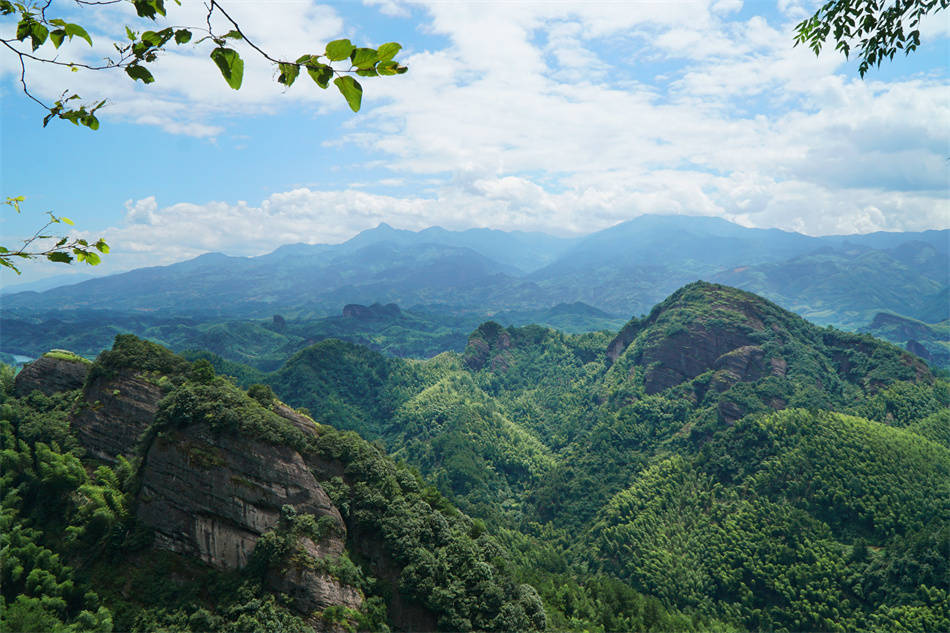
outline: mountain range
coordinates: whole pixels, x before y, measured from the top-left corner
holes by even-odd
[[[422,330],[450,329],[456,342],[442,349],[460,349],[467,331],[489,317],[515,325],[559,306],[575,306],[570,330],[611,328],[631,314],[641,314],[683,284],[702,279],[753,291],[819,324],[854,330],[868,327],[878,313],[884,312],[932,324],[950,318],[950,230],[815,237],[773,229],[750,229],[717,218],[646,215],[580,238],[561,238],[544,234],[481,229],[450,231],[436,227],[416,232],[395,229],[384,224],[337,245],[291,244],[259,257],[233,257],[214,252],[168,266],[144,268],[39,292],[4,293],[0,323],[8,333],[2,352],[28,354],[40,352],[10,345],[27,324],[39,349],[48,342],[38,333],[73,323],[73,334],[102,333],[89,348],[98,351],[117,330],[147,335],[148,327],[186,320],[186,327],[252,320],[259,325],[277,315],[297,325],[302,342],[319,339],[327,318],[335,318],[347,304],[397,303],[403,311],[431,322]],[[401,344],[402,353],[426,355],[440,349]],[[190,335],[157,339],[183,350]],[[924,342],[940,359],[944,341]]]

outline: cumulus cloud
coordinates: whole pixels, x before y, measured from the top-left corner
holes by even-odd
[[[338,190],[295,189],[255,202],[176,203],[161,207],[153,197],[128,203],[125,223],[105,231],[119,261],[172,260],[210,250],[257,255],[285,242],[336,242],[383,221],[404,228],[485,226],[569,233],[587,233],[645,213],[717,215],[748,226],[781,228],[815,234],[947,227],[950,214],[945,190],[950,179],[950,91],[945,77],[935,72],[885,82],[849,76],[842,56],[792,48],[792,29],[814,3],[779,0],[776,13],[749,17],[740,0],[681,2],[462,2],[376,0],[370,5],[390,17],[411,16],[420,30],[443,37],[447,45],[436,49],[418,48],[406,58],[412,72],[396,80],[376,82],[358,124],[324,149],[343,143],[368,151],[366,165],[392,170],[377,183],[342,181]],[[274,84],[272,67],[249,55],[245,89],[231,92],[202,54],[176,50],[161,59],[159,92],[97,76],[83,90],[113,97],[112,115],[162,127],[170,133],[211,137],[227,129],[218,113],[279,113],[283,103],[304,101],[326,109],[343,107],[341,100],[308,84],[285,91]],[[312,44],[348,33],[335,8],[304,1],[280,4],[281,12],[261,3],[233,3],[235,16],[261,44],[291,56]],[[62,79],[52,71],[37,78],[39,89],[48,95]],[[185,2],[183,20],[200,20],[200,5]],[[927,34],[946,38],[945,30],[928,18]],[[97,27],[105,34],[122,23],[122,15]]]

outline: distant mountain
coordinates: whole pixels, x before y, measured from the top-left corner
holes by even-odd
[[[943,302],[942,311],[937,310],[939,296],[945,296],[950,279],[947,250],[938,250],[926,243],[914,239],[890,250],[880,250],[856,244],[830,246],[783,261],[735,268],[715,274],[711,279],[760,294],[818,323],[855,328],[867,324],[876,312],[884,310],[894,311],[916,318],[948,319],[950,304]]]
[[[851,328],[865,326],[878,311],[892,311],[929,322],[947,319],[948,306],[950,231],[814,237],[773,229],[750,229],[714,217],[642,216],[581,238],[565,239],[543,234],[482,229],[451,231],[437,227],[416,232],[396,229],[384,224],[337,245],[285,245],[262,257],[234,257],[213,253],[168,266],[145,268],[37,293],[19,293],[3,296],[2,317],[33,321],[52,318],[73,322],[91,309],[105,309],[114,315],[151,315],[163,318],[191,318],[203,321],[268,318],[277,312],[288,318],[309,320],[337,315],[346,304],[394,303],[414,310],[474,319],[497,315],[511,325],[526,317],[576,332],[615,326],[610,317],[593,314],[542,314],[553,306],[583,303],[608,315],[641,314],[682,285],[701,278],[731,284],[760,294],[819,323]]]
[[[928,323],[891,313],[879,312],[866,327],[860,328],[861,332],[868,333],[901,346],[931,363],[935,366],[950,370],[950,319],[937,323]]]
[[[365,247],[384,243],[405,247],[412,247],[428,244],[437,244],[469,249],[498,262],[517,269],[523,273],[531,272],[554,261],[579,240],[575,238],[561,238],[538,232],[506,231],[490,229],[472,229],[461,231],[451,231],[435,226],[417,232],[392,228],[383,222],[376,228],[364,231],[341,245],[340,250],[351,252]]]
[[[32,314],[42,311],[86,309],[108,305],[111,310],[126,313],[145,312],[202,317],[261,317],[278,311],[299,310],[318,317],[333,313],[346,303],[396,302],[409,304],[427,300],[435,293],[440,297],[462,292],[476,297],[496,283],[505,283],[519,273],[516,268],[497,262],[466,248],[433,244],[404,247],[385,242],[356,249],[316,249],[313,257],[282,252],[256,258],[242,258],[213,253],[169,266],[139,269],[37,294],[25,293],[11,295],[4,300],[4,311]]]
[[[820,247],[821,239],[774,229],[749,229],[719,218],[708,217],[644,215],[585,237],[555,262],[533,274],[531,279],[548,280],[579,272],[584,273],[592,270],[667,267],[687,274],[701,274],[731,265],[760,263],[788,257]]]
[[[78,273],[72,274],[57,275],[41,279],[36,281],[23,283],[16,283],[0,286],[0,295],[6,295],[23,292],[41,292],[63,286],[70,285],[97,278],[97,276],[88,274]]]

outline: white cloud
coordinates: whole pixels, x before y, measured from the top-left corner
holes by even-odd
[[[175,204],[160,209],[153,198],[129,204],[126,224],[107,230],[107,237],[118,249],[168,261],[210,250],[257,255],[287,241],[334,242],[383,221],[403,228],[484,226],[586,233],[644,213],[714,214],[751,226],[784,228],[814,234],[946,227],[950,218],[946,190],[950,177],[950,89],[942,75],[908,77],[885,82],[848,78],[843,57],[791,47],[793,27],[809,11],[796,1],[779,0],[777,15],[736,18],[742,2],[397,2],[383,0],[371,3],[389,16],[425,17],[419,28],[446,38],[447,47],[409,54],[410,74],[372,84],[372,97],[355,126],[326,148],[348,143],[369,151],[367,163],[378,167],[381,155],[394,173],[377,183],[411,193],[380,196],[365,180],[328,191],[301,189],[274,194],[255,206],[244,203]],[[168,53],[156,67],[158,91],[94,76],[83,90],[112,96],[112,115],[157,125],[172,133],[215,137],[225,126],[216,115],[225,109],[240,113],[276,112],[287,102],[307,101],[322,109],[343,107],[339,95],[326,93],[307,83],[285,91],[275,85],[271,66],[248,54],[247,87],[234,94],[200,53]],[[310,2],[280,4],[234,3],[235,15],[263,45],[292,54],[347,32],[335,10]],[[49,74],[37,78],[42,92],[49,94],[62,78]],[[926,28],[937,37],[942,32],[931,18]]]

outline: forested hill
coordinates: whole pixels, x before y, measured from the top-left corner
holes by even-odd
[[[683,287],[618,331],[570,334],[537,326],[505,327],[490,320],[473,330],[463,351],[418,361],[396,358],[332,339],[307,347],[246,392],[217,376],[205,359],[190,363],[153,344],[124,335],[92,365],[61,351],[48,356],[4,383],[3,424],[4,497],[4,546],[22,563],[2,582],[8,620],[104,624],[107,619],[131,630],[246,630],[250,627],[394,627],[401,630],[650,630],[929,631],[950,629],[947,545],[950,541],[950,386],[917,357],[876,338],[818,327],[754,294],[700,281]],[[42,584],[28,582],[32,569],[53,579]],[[210,356],[221,372],[237,367]]]
[[[465,511],[499,528],[513,544],[557,622],[606,621],[587,601],[597,572],[662,599],[669,606],[752,629],[825,630],[887,630],[909,620],[914,631],[947,628],[945,582],[950,470],[950,390],[918,358],[871,337],[817,327],[755,295],[715,284],[695,283],[676,292],[641,319],[633,319],[618,333],[566,334],[538,327],[506,328],[490,321],[473,332],[463,355],[446,354],[425,362],[389,358],[350,344],[328,341],[301,352],[266,381],[288,402],[309,408],[319,420],[354,429],[413,465]],[[899,581],[905,564],[916,570]]]

